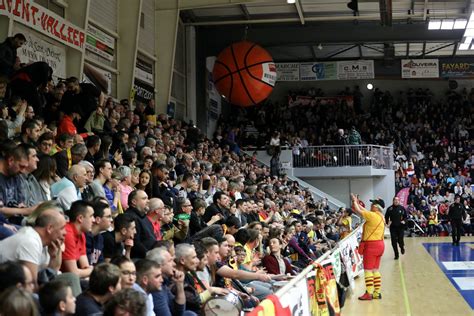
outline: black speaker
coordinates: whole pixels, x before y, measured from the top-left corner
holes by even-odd
[[[449,83],[448,84],[450,89],[453,90],[457,89],[458,88],[458,84],[456,80],[449,80]]]

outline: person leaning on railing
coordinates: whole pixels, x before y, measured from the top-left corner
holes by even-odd
[[[352,209],[357,215],[361,216],[364,220],[362,240],[359,246],[359,253],[363,255],[363,260],[366,289],[365,294],[358,298],[361,300],[381,299],[381,276],[379,270],[381,258],[384,252],[384,239],[385,222],[383,212],[385,205],[384,201],[380,198],[370,201],[373,202],[369,211],[360,205],[358,197],[354,194],[351,194]]]

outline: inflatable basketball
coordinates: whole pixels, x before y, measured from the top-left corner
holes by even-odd
[[[219,93],[225,97],[230,103],[240,106],[250,106],[258,104],[266,99],[272,91],[277,77],[275,65],[271,56],[265,49],[254,43],[246,41],[242,41],[231,45],[223,50],[218,56],[213,69],[213,77],[214,83]]]

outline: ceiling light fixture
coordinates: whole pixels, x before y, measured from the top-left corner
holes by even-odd
[[[428,30],[439,30],[441,28],[441,24],[442,24],[441,20],[430,20],[428,26]]]
[[[452,19],[443,19],[441,25],[441,30],[452,30],[454,26],[454,20]]]
[[[468,19],[456,19],[454,23],[454,25],[453,29],[465,29],[468,21],[466,20]]]
[[[474,28],[470,29],[466,29],[464,35],[464,37],[474,37]]]
[[[461,43],[463,44],[459,44],[458,50],[462,51],[470,49],[469,48],[471,43]]]
[[[297,1],[295,0],[287,0],[287,3],[289,4],[293,4]]]

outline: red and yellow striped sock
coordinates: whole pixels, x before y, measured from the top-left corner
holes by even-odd
[[[381,275],[379,271],[375,271],[377,272],[373,272],[373,278],[374,288],[374,292],[379,294],[381,290]]]
[[[374,286],[373,273],[370,271],[366,271],[364,272],[365,280],[366,290],[369,294],[373,294],[374,290]]]

